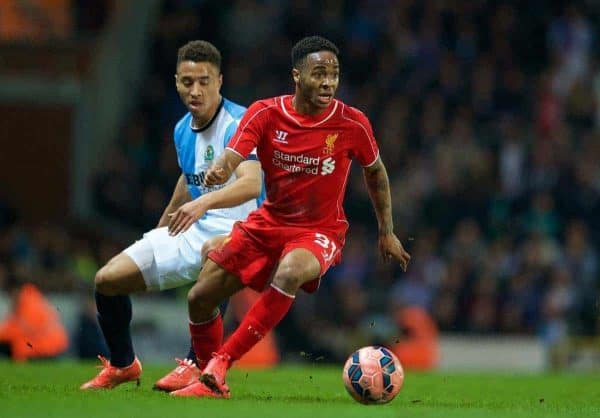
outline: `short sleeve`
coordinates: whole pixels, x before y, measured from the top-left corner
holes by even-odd
[[[238,127],[228,144],[227,148],[239,154],[244,158],[252,159],[252,154],[256,155],[256,149],[259,143],[264,130],[264,126],[267,120],[267,108],[262,102],[254,102],[248,109],[241,120]]]
[[[227,127],[225,131],[223,139],[224,145],[224,147],[227,147],[231,139],[237,130],[238,124],[236,121],[232,121]]]
[[[181,158],[182,152],[182,138],[184,134],[185,129],[186,117],[184,117],[176,124],[173,133],[173,138],[174,144],[176,151],[177,159],[179,167],[183,170],[183,163]]]
[[[357,124],[355,148],[355,155],[361,166],[366,167],[370,166],[376,162],[379,156],[379,149],[374,136],[371,124],[366,116],[361,112],[357,111],[356,114],[355,120]]]

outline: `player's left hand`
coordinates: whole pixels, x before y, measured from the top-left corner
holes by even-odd
[[[379,246],[380,252],[384,261],[388,262],[393,259],[397,260],[400,264],[404,272],[406,272],[411,256],[405,250],[400,241],[395,234],[392,233],[388,234],[380,234],[379,239]]]
[[[188,202],[179,207],[176,211],[167,215],[171,218],[168,227],[169,235],[174,236],[189,229],[191,225],[199,219],[206,213],[206,209],[198,199]]]

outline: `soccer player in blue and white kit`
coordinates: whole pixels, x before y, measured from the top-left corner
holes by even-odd
[[[223,151],[246,109],[222,97],[219,90],[222,84],[221,55],[217,48],[205,41],[191,41],[179,49],[175,79],[178,93],[189,111],[175,126],[174,137],[178,160],[182,173],[177,183],[171,199],[156,228],[148,232],[139,240],[109,261],[95,276],[95,295],[99,322],[110,351],[110,360],[100,357],[103,367],[96,377],[82,385],[81,389],[110,389],[122,383],[139,380],[142,370],[141,364],[134,352],[129,329],[132,313],[130,293],[168,289],[196,281],[203,261],[201,252],[203,244],[214,236],[228,234],[237,220],[243,220],[260,202],[262,183],[261,169],[255,154],[242,163],[236,171],[234,179],[220,187],[204,187],[204,173]],[[198,380],[200,370],[212,356],[200,346],[191,348],[185,360],[177,360],[179,365],[155,384],[155,388],[171,392]]]

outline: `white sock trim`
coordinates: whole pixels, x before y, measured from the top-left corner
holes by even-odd
[[[188,321],[190,325],[204,325],[209,323],[215,320],[220,314],[220,311],[217,307],[216,311],[216,315],[215,315],[210,319],[206,321],[200,322],[194,322],[190,319],[188,317]]]
[[[288,293],[279,288],[273,284],[271,282],[270,286],[277,291],[282,294],[290,298],[295,299],[295,295],[291,294]]]

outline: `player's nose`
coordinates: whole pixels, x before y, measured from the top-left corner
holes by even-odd
[[[193,96],[201,96],[202,94],[202,90],[198,83],[194,83],[192,86],[190,93]]]
[[[335,84],[335,80],[334,79],[329,77],[325,77],[322,81],[321,86],[322,89],[328,91],[334,88]]]

